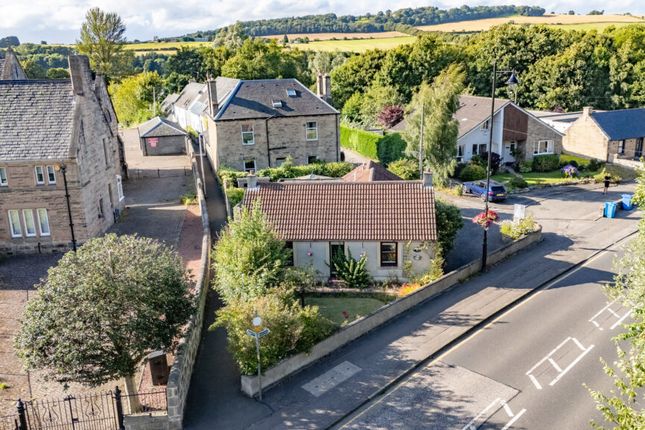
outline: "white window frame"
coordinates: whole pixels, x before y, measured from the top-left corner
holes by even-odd
[[[19,210],[8,210],[8,214],[9,228],[12,238],[23,238],[22,231],[22,227],[20,221],[20,217]],[[15,216],[15,219],[11,216]]]
[[[490,120],[486,120],[482,123],[481,130],[485,131],[489,130],[490,126]]]
[[[121,175],[116,175],[116,184],[119,202],[123,201],[125,197],[124,195],[123,188],[122,179]]]
[[[384,268],[395,268],[399,266],[398,253],[399,255],[398,249],[399,247],[397,242],[388,241],[384,242],[379,242],[379,267]],[[395,259],[393,264],[384,262],[382,256],[383,258],[383,245],[390,245],[394,244]]]
[[[619,140],[618,143],[617,153],[620,155],[624,155],[625,153],[625,148],[626,144],[625,140]]]
[[[539,141],[533,143],[533,155],[543,155],[554,154],[554,141],[552,140],[537,140]],[[544,143],[546,143],[546,151],[544,152],[540,152],[540,145]]]
[[[40,232],[40,236],[44,237],[45,236],[50,236],[51,232],[47,210],[46,208],[38,208],[36,211],[38,222],[38,227]],[[43,225],[46,225],[46,229],[43,229]]]
[[[244,160],[243,161],[243,170],[246,172],[251,172],[251,171],[255,172],[257,171],[257,167],[256,160],[254,159],[246,159]],[[252,161],[253,163],[253,168],[251,169],[247,169],[246,164],[248,162],[249,162]]]
[[[32,209],[23,209],[22,211],[23,221],[25,229],[25,237],[37,237],[37,230],[35,217]],[[30,224],[33,226],[33,233],[30,233]],[[28,218],[30,222],[29,224],[28,220]]]
[[[241,134],[242,144],[245,145],[255,145],[254,126],[251,124],[243,124],[239,127],[241,127]],[[249,142],[245,142],[245,135],[247,135],[250,133],[251,137],[251,139]],[[250,128],[250,131],[249,130],[245,130],[245,128]]]
[[[34,171],[35,175],[35,179],[36,185],[41,185],[45,184],[45,176],[43,166],[35,166]],[[39,175],[43,179],[39,180]]]
[[[305,135],[306,141],[317,141],[319,140],[318,135],[318,125],[316,121],[310,121],[305,124]],[[309,133],[311,132],[315,132],[315,137],[310,138]],[[310,125],[313,124],[313,126]]]
[[[8,180],[7,171],[5,167],[0,167],[0,186],[3,187],[7,187],[8,185]]]
[[[57,184],[56,172],[55,167],[52,165],[47,165],[46,168],[48,184],[53,185]]]

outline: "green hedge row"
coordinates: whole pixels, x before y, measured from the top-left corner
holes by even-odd
[[[403,158],[406,143],[398,133],[390,133],[383,136],[379,134],[363,130],[352,128],[345,125],[341,125],[340,136],[340,141],[341,147],[352,150],[366,157],[380,162],[386,165],[391,162]]]

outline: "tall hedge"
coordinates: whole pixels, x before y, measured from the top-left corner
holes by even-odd
[[[366,157],[380,162],[386,165],[391,162],[402,158],[406,146],[405,142],[398,133],[391,133],[383,135],[359,129],[352,128],[345,125],[341,125],[340,138],[341,147],[352,150]]]

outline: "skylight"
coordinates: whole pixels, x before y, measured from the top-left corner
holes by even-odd
[[[296,97],[297,95],[296,89],[290,88],[286,90],[289,97]]]
[[[273,100],[272,102],[272,106],[275,108],[281,108],[283,105],[281,100]]]

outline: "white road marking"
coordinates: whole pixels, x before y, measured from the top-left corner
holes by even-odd
[[[543,389],[537,378],[532,373],[533,371],[547,361],[559,374],[549,383],[550,387],[554,385],[586,355],[595,345],[591,345],[587,348],[582,345],[576,338],[569,336],[555,348],[533,366],[526,374],[538,390]],[[552,356],[569,341],[572,341],[582,352],[579,356],[574,359],[570,364],[563,369],[556,363]]]
[[[522,416],[526,411],[526,409],[522,409],[516,414],[513,413],[510,407],[506,401],[501,398],[497,398],[485,408],[466,425],[461,430],[476,430],[483,422],[479,424],[475,425],[478,420],[492,408],[498,405],[502,407],[509,418],[511,418],[509,422],[504,426],[502,430],[506,430]]]
[[[610,328],[610,330],[612,330],[622,323],[631,313],[631,310],[628,311],[628,312],[621,317],[620,317],[618,321],[615,322]]]
[[[321,375],[313,379],[301,387],[313,395],[313,396],[318,397],[328,391],[350,378],[355,374],[362,370],[361,368],[348,361],[345,361]]]
[[[474,423],[491,408],[498,404],[498,403],[502,401],[502,399],[501,398],[497,398],[492,402],[485,408],[476,415],[467,425],[462,428],[462,430],[476,430],[478,426],[475,426]]]
[[[610,314],[614,317],[618,319],[615,323],[611,325],[609,329],[612,330],[619,326],[631,313],[631,310],[627,311],[623,316],[610,307],[619,299],[615,299],[610,302],[599,311],[593,316],[588,320],[593,324],[602,332],[603,328],[596,320],[599,316],[606,312]]]
[[[526,411],[526,409],[523,409],[519,412],[513,417],[511,419],[502,429],[502,430],[506,430],[510,428]]]

